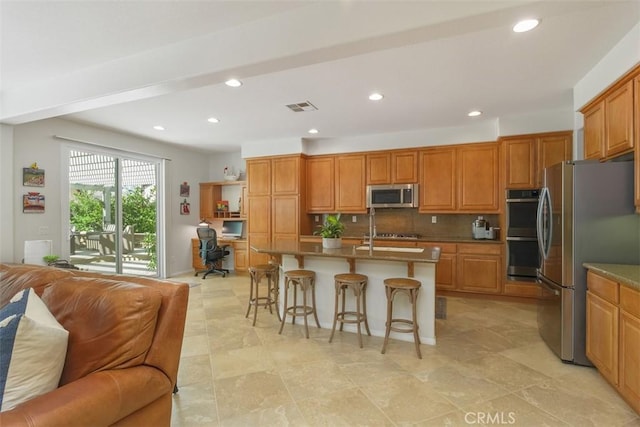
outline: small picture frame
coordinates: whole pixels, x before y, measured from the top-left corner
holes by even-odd
[[[181,204],[180,202],[180,214],[183,215],[190,215],[190,204],[185,198],[184,200]]]
[[[190,195],[190,187],[187,182],[183,182],[180,186],[180,197],[189,197]]]
[[[28,167],[30,168],[23,168],[23,186],[36,187],[44,187],[45,183],[45,171],[42,169],[34,168]]]
[[[30,192],[23,195],[23,213],[45,213],[45,196],[37,192]]]

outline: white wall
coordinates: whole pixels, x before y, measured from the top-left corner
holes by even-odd
[[[0,204],[0,262],[10,262],[14,260],[13,239],[14,241],[13,222],[13,208],[14,204],[13,189],[14,184],[13,179],[13,127],[0,124],[0,199],[2,202]]]
[[[14,218],[13,259],[8,261],[20,262],[23,255],[24,240],[53,239],[53,253],[66,257],[69,253],[68,242],[62,234],[62,209],[68,208],[61,206],[61,172],[62,148],[67,142],[54,137],[55,135],[98,144],[103,146],[172,160],[166,162],[165,189],[167,193],[165,215],[166,222],[167,276],[191,271],[191,238],[195,236],[195,228],[199,220],[199,198],[198,183],[209,180],[209,155],[168,144],[80,124],[61,119],[49,119],[14,127],[13,161],[14,169],[9,174],[2,169],[3,182],[7,175],[14,181],[11,197],[14,202],[13,213]],[[44,214],[23,214],[21,200],[25,191],[38,191],[45,196],[46,209]],[[45,170],[45,188],[22,187],[22,168],[30,165],[38,162],[38,167]],[[192,188],[188,200],[191,204],[191,215],[180,215],[179,204],[184,199],[179,196],[180,183],[187,181]],[[42,233],[42,226],[47,228],[46,233]]]

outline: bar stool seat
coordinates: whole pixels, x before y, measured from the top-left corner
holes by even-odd
[[[284,326],[287,314],[292,317],[292,324],[295,324],[296,316],[302,316],[304,319],[306,338],[309,338],[309,334],[307,316],[313,314],[317,327],[320,328],[320,324],[316,313],[315,286],[315,279],[316,275],[314,271],[308,270],[292,270],[284,272],[284,307],[279,334],[281,334]],[[287,306],[288,302],[288,293],[290,285],[293,289],[293,305]],[[299,286],[302,293],[302,304],[298,304],[297,295],[297,290]],[[307,291],[311,290],[311,304],[307,304]]]
[[[353,273],[342,273],[334,275],[335,285],[335,298],[333,326],[329,341],[331,344],[336,328],[337,322],[340,322],[340,331],[343,330],[344,323],[355,323],[357,326],[357,332],[360,348],[363,348],[361,329],[361,324],[364,323],[367,334],[371,336],[367,320],[366,303],[366,289],[369,278],[365,275]],[[346,289],[351,289],[355,297],[356,308],[354,312],[345,310]],[[341,307],[339,311],[339,297],[341,297]]]
[[[272,306],[275,306],[277,316],[280,321],[280,314],[278,308],[278,272],[279,266],[272,264],[261,264],[249,267],[250,283],[250,294],[248,306],[245,318],[248,318],[252,305],[254,308],[253,327],[256,323],[258,307],[268,307],[271,314],[273,313]],[[259,289],[263,278],[267,278],[267,295],[263,297],[259,296]]]
[[[422,359],[420,348],[420,340],[418,331],[419,329],[416,312],[418,292],[421,287],[421,282],[417,280],[409,278],[389,278],[384,280],[385,290],[387,301],[387,313],[386,328],[384,342],[381,353],[385,354],[388,343],[390,331],[405,333],[413,333],[415,346],[418,358]],[[412,308],[412,319],[393,318],[393,303],[395,296],[399,293],[403,293],[408,295]],[[404,324],[409,326],[394,325],[394,323]]]

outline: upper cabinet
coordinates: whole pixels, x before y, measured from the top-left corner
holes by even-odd
[[[632,151],[634,146],[633,117],[633,80],[631,80],[605,97],[604,103],[605,109],[605,135],[604,144],[606,157],[610,157]]]
[[[249,196],[266,195],[271,195],[271,160],[267,158],[261,159],[253,159],[247,162],[247,171],[248,185],[247,192]]]
[[[382,184],[398,184],[417,183],[419,178],[418,175],[418,154],[417,150],[394,150],[392,151],[387,151],[370,153],[366,155],[366,182],[369,185]]]
[[[499,194],[499,144],[490,143],[467,144],[424,149],[419,152],[420,168],[420,200],[419,211],[427,213],[432,212],[470,212],[487,213],[500,211]]]
[[[336,212],[361,213],[366,213],[366,199],[365,168],[365,154],[351,154],[349,155],[340,155],[335,157],[335,192],[336,196],[335,205]]]
[[[599,159],[604,157],[605,123],[605,114],[604,101],[600,101],[583,110],[584,120],[584,159]]]
[[[637,97],[637,79],[640,72],[640,66],[637,66],[614,83],[602,93],[592,100],[580,110],[584,117],[584,159],[609,159],[633,151],[635,144],[634,135],[639,129],[634,130],[634,106],[638,102],[633,100]]]
[[[294,156],[290,157],[275,158],[271,160],[272,176],[272,194],[275,195],[287,194],[292,195],[298,195],[300,191],[300,186],[301,168],[303,164],[302,158],[298,156]]]
[[[453,212],[456,208],[456,149],[453,147],[440,147],[421,150],[419,155],[420,165],[420,185],[419,192],[420,196],[419,209],[422,212]]]
[[[467,144],[457,147],[458,167],[457,173],[458,177],[458,210],[472,212],[496,212],[500,211],[499,194],[499,145],[495,143],[485,143],[483,144]]]
[[[635,200],[636,212],[640,214],[640,143],[636,141],[640,132],[640,65],[637,65],[587,104],[580,111],[584,117],[584,159],[591,159],[608,160],[629,153],[634,153],[635,177],[634,181],[635,189]]]
[[[567,131],[549,133],[522,135],[506,137],[500,139],[503,146],[505,165],[505,188],[538,188],[542,186],[544,169],[552,165],[572,158],[572,131]]]
[[[306,177],[307,189],[306,202],[307,212],[315,212],[322,213],[335,211],[335,161],[334,156],[314,156],[307,159]]]
[[[635,143],[635,155],[634,157],[635,161],[635,200],[636,212],[640,214],[640,143]],[[634,123],[636,134],[640,135],[640,75],[634,79]]]

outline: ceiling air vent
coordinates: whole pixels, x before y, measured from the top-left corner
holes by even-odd
[[[313,111],[318,109],[313,105],[313,104],[308,101],[307,101],[299,103],[286,105],[286,107],[293,111],[294,112],[300,112]]]

